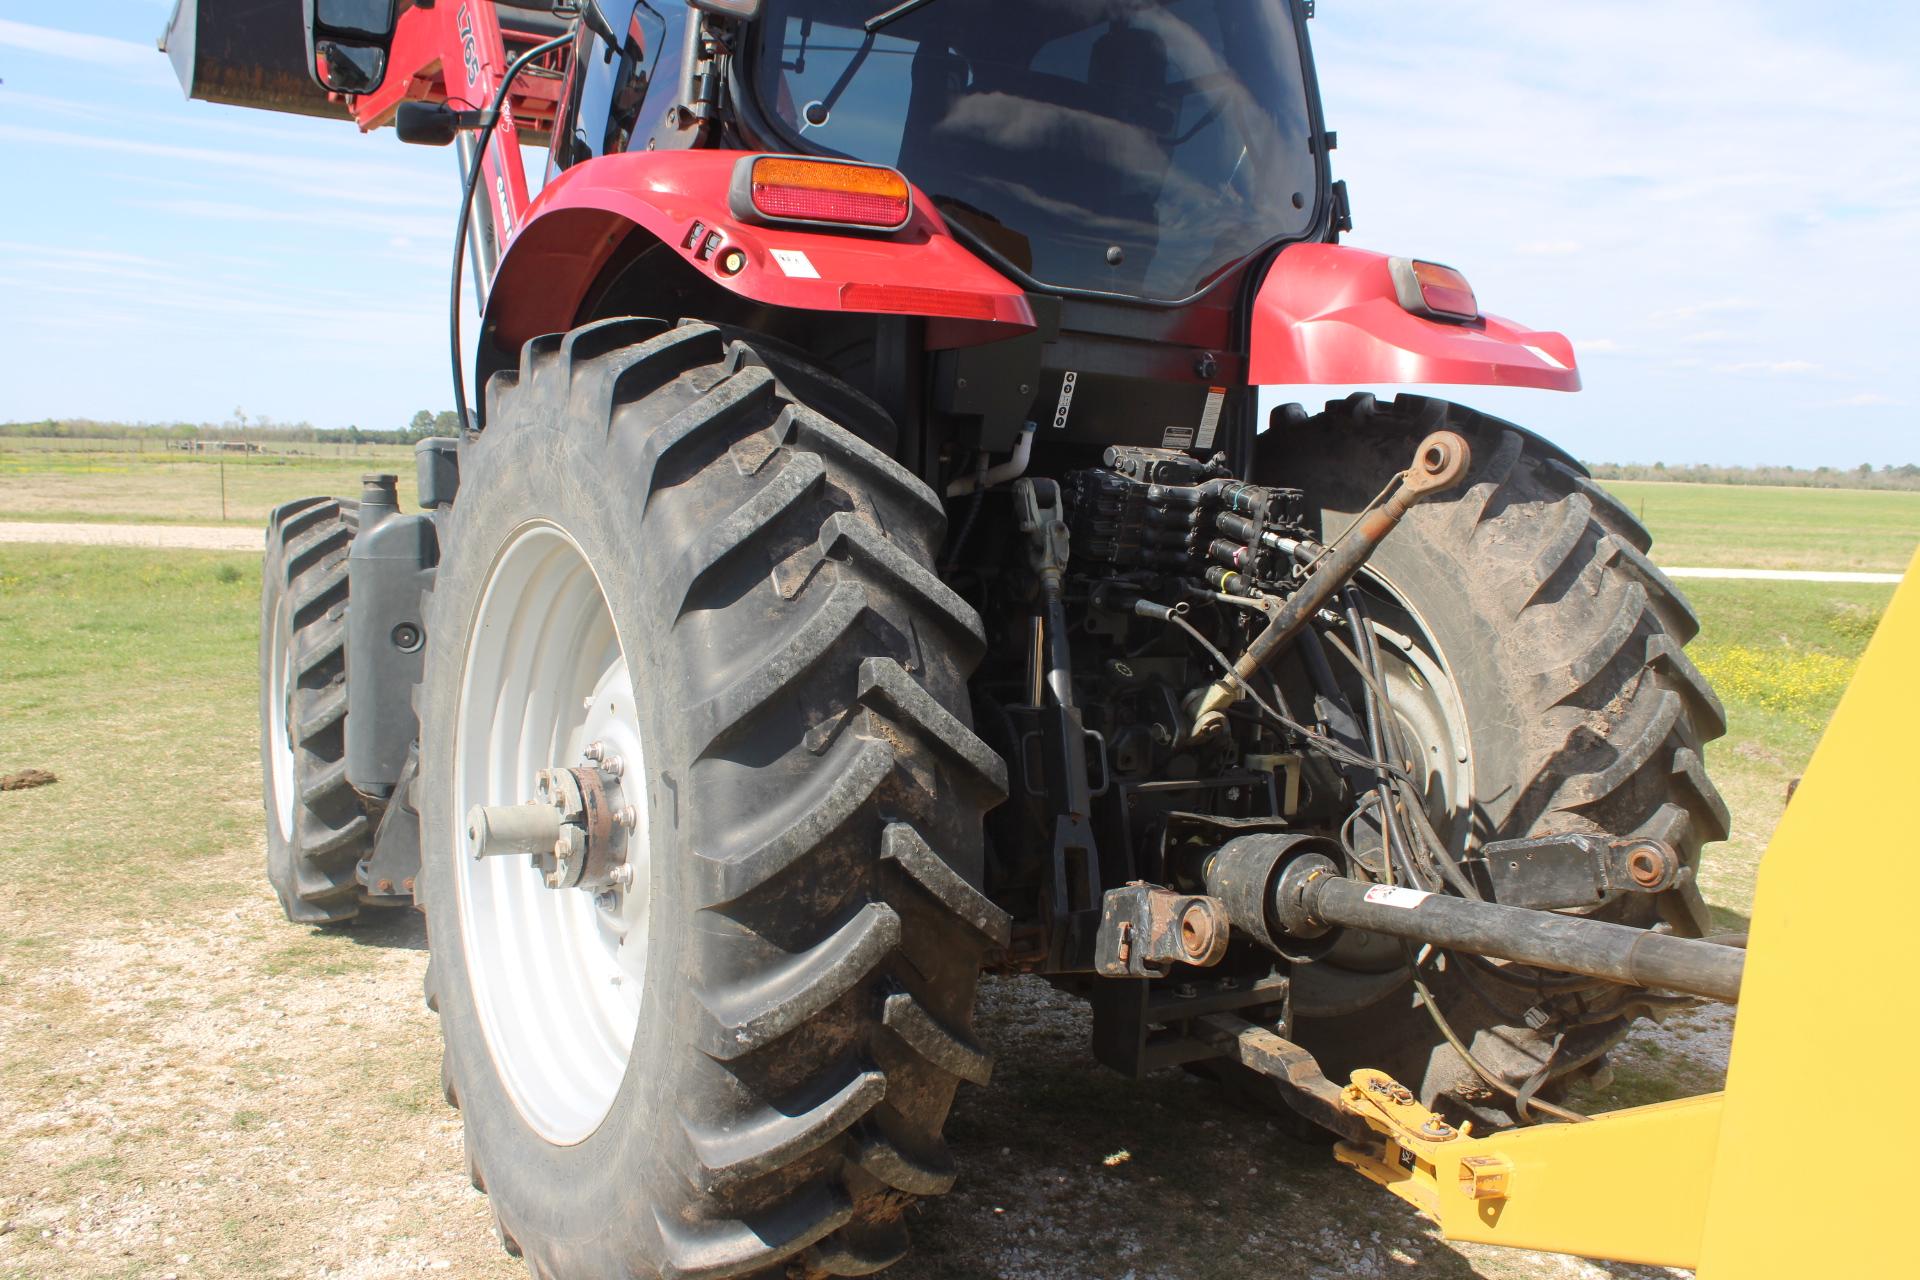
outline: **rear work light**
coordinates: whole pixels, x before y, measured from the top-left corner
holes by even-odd
[[[1395,257],[1389,259],[1389,266],[1399,303],[1406,311],[1432,319],[1448,321],[1475,321],[1480,317],[1474,292],[1462,274],[1453,268],[1427,261]]]
[[[897,231],[908,223],[912,210],[911,189],[904,176],[894,169],[880,166],[788,156],[745,157],[735,168],[729,200],[734,214],[750,222],[848,227],[881,231]]]

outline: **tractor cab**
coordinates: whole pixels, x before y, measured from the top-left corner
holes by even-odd
[[[1302,15],[1289,0],[1223,5],[1190,0],[1150,5],[1131,0],[989,0],[985,3],[931,3],[878,10],[872,0],[768,0],[732,48],[731,127],[703,137],[707,144],[847,158],[901,169],[979,253],[1028,287],[1173,304],[1228,282],[1241,267],[1278,243],[1314,238],[1324,227],[1328,189]],[[598,28],[621,36],[618,49],[592,28],[582,32],[553,169],[629,148],[671,145],[697,112],[684,94],[688,11],[625,0],[601,0]]]
[[[1323,210],[1325,185],[1301,19],[1287,0],[1246,3],[1025,0],[926,4],[878,26],[870,3],[773,0],[763,8],[737,81],[753,113],[748,125],[786,150],[848,157],[900,168],[993,264],[1034,288],[1173,304],[1216,286],[1275,243],[1313,237]]]

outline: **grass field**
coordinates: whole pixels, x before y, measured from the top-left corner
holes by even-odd
[[[399,474],[403,507],[413,503],[414,465],[410,447],[302,445],[298,454],[241,455],[227,458],[170,452],[151,442],[0,439],[0,520],[260,524],[273,505],[317,492],[345,496],[357,492],[361,473],[378,469]],[[1656,533],[1655,559],[1662,564],[1719,567],[1902,571],[1920,540],[1920,493],[1617,481],[1608,484]]]
[[[1620,497],[1655,534],[1654,557],[1662,565],[1848,571],[1904,571],[1920,540],[1920,493],[1830,489],[1611,481],[1604,486]]]
[[[165,451],[157,446],[130,452],[122,441],[99,442],[91,449],[71,447],[84,441],[0,439],[0,520],[71,521],[260,525],[273,507],[292,498],[319,493],[347,496],[358,493],[361,474],[377,470],[399,474],[402,505],[412,505],[415,469],[411,447],[304,445],[300,454],[202,455]]]

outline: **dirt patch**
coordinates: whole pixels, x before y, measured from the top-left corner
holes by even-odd
[[[256,527],[187,526],[0,521],[0,542],[29,543],[58,543],[95,546],[228,551],[259,551],[263,544],[263,531]]]
[[[58,781],[57,776],[48,771],[30,768],[0,777],[0,792],[27,790],[54,784]]]

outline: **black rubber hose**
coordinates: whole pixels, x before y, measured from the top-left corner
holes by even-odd
[[[478,430],[471,418],[464,380],[460,309],[462,294],[462,276],[473,202],[490,144],[512,85],[524,69],[539,57],[574,41],[574,30],[570,28],[568,32],[529,49],[510,64],[489,106],[483,115],[472,166],[467,174],[457,224],[450,290],[449,320],[452,370],[456,415],[463,431]]]

